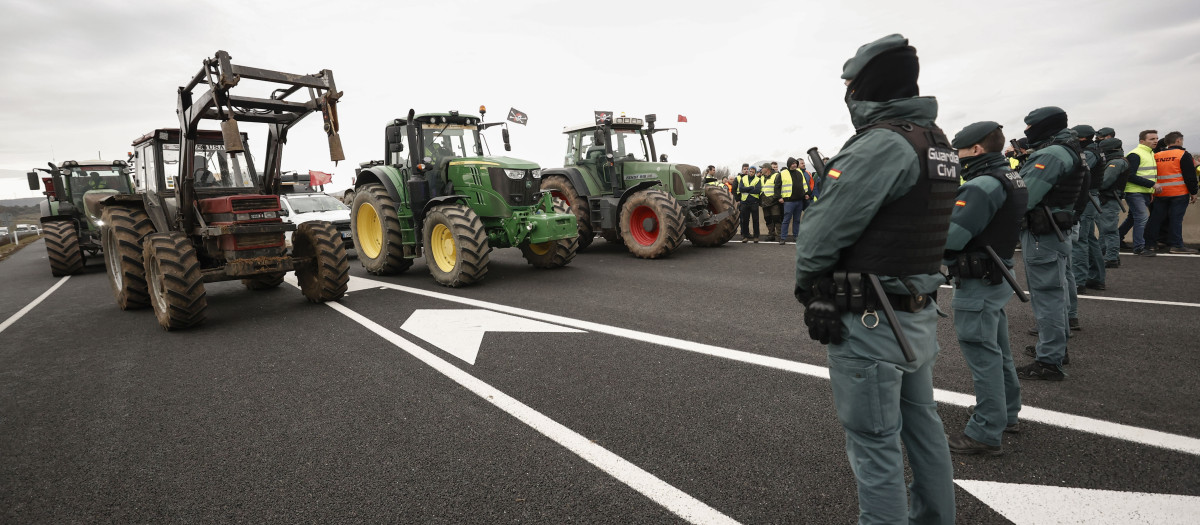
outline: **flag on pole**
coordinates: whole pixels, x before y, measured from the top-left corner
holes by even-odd
[[[309,187],[315,187],[331,183],[332,181],[332,174],[310,170],[309,172],[310,180]]]
[[[677,122],[684,123],[688,122],[687,117],[685,116],[680,114],[679,116],[678,114],[678,118]]]
[[[528,117],[525,113],[510,107],[510,111],[508,115],[507,120],[518,124],[525,125],[527,124]]]

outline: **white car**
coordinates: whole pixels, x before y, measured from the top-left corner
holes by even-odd
[[[349,207],[336,198],[322,193],[292,193],[280,195],[281,213],[283,221],[299,225],[305,222],[317,220],[323,220],[332,223],[341,235],[347,249],[353,249],[353,242],[350,225],[351,212]],[[285,232],[286,247],[291,248],[291,232]]]

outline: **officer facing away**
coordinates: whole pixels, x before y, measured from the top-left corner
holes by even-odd
[[[857,132],[829,162],[819,201],[809,207],[797,235],[796,296],[806,307],[805,320],[811,337],[827,345],[829,370],[837,413],[846,433],[846,451],[858,485],[859,523],[953,523],[955,510],[951,460],[944,431],[933,396],[932,369],[939,349],[936,336],[938,309],[931,296],[945,282],[940,269],[954,195],[959,183],[958,158],[936,125],[937,103],[933,97],[919,97],[917,55],[905,37],[895,33],[859,48],[857,54],[845,63],[842,78],[847,79],[846,101]],[[912,483],[906,492],[902,442],[912,470]],[[900,335],[911,344],[902,347]],[[872,292],[877,283],[884,293]]]
[[[1017,432],[1021,405],[1020,386],[1011,352],[1005,307],[1014,293],[987,249],[991,248],[1009,270],[1013,267],[1012,259],[1019,236],[1019,224],[1027,205],[1027,193],[1024,182],[1003,155],[1004,137],[1001,126],[997,122],[985,121],[969,125],[955,136],[951,145],[957,149],[965,182],[958,190],[951,218],[946,248],[946,265],[955,282],[953,302],[955,328],[962,353],[972,373],[976,402],[972,415],[963,432],[948,438],[951,453],[997,455],[1002,452],[1002,432]]]
[[[1020,173],[1028,188],[1026,227],[1021,233],[1021,243],[1032,307],[1038,328],[1038,341],[1035,347],[1028,347],[1026,352],[1034,354],[1036,361],[1016,369],[1021,379],[1062,381],[1065,377],[1061,366],[1067,363],[1067,351],[1069,295],[1067,274],[1071,248],[1070,240],[1060,240],[1059,235],[1070,231],[1075,216],[1074,207],[1084,181],[1082,163],[1075,134],[1067,128],[1067,114],[1060,108],[1051,106],[1033,110],[1023,119],[1027,125],[1025,132],[1033,152],[1022,166]]]

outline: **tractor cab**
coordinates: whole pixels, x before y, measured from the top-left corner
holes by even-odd
[[[39,178],[37,171],[28,172],[30,189],[37,189],[39,184],[44,184],[47,200],[43,205],[43,217],[71,215],[80,212],[88,219],[81,222],[80,227],[89,230],[94,230],[100,216],[101,201],[113,195],[131,193],[131,182],[126,163],[120,160],[112,161],[99,160],[79,161],[71,160],[51,169],[38,169],[48,175]]]
[[[255,193],[262,185],[249,150],[236,153],[226,153],[221,131],[198,131],[193,161],[196,192],[198,196]],[[158,129],[134,140],[134,174],[143,182],[145,189],[166,197],[175,195],[181,176],[179,129]],[[247,134],[241,133],[243,144],[247,144]]]

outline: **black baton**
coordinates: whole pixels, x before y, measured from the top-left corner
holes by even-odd
[[[880,281],[876,275],[872,274],[864,274],[870,280],[880,306],[883,310],[887,320],[907,362],[914,362],[916,358],[908,341],[901,329],[895,312]]]
[[[1042,204],[1042,208],[1057,238],[1059,242],[1065,243],[1067,239],[1055,220],[1053,214],[1048,206]]]
[[[991,258],[1004,279],[1014,291],[1022,302],[1029,302],[1030,300],[1026,293],[1021,289],[1014,276],[1009,270],[1006,265],[991,246],[984,246],[985,251]]]
[[[1089,200],[1099,214],[1103,212],[1101,205],[1097,196],[1090,193],[1090,190],[1088,193]]]

